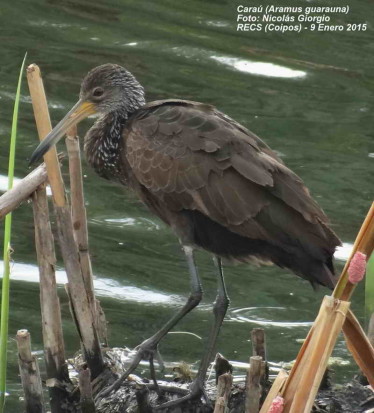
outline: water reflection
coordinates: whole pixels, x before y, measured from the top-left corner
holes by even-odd
[[[344,242],[343,241],[342,246],[337,247],[336,252],[335,250],[334,258],[341,261],[347,261],[350,255],[353,248],[353,244]]]
[[[7,191],[8,187],[8,176],[6,175],[0,175],[0,192],[4,192]],[[20,182],[21,179],[14,177],[13,182],[13,186]]]
[[[291,69],[277,64],[272,63],[251,61],[233,57],[219,56],[212,55],[211,59],[245,73],[269,77],[288,78],[301,78],[306,77],[307,73],[303,71]]]
[[[207,49],[184,46],[173,46],[171,49],[177,55],[186,59],[208,64],[210,59],[223,65],[228,66],[238,71],[249,74],[268,77],[283,78],[305,78],[308,72],[292,69],[285,66],[273,63],[257,61],[230,56],[221,55],[217,55],[214,51]],[[166,53],[169,49],[170,51],[170,44],[165,44],[163,47]]]
[[[160,292],[144,289],[134,286],[126,285],[126,279],[123,280],[123,284],[115,280],[101,277],[95,276],[94,281],[94,285],[96,293],[99,297],[109,297],[113,299],[120,300],[124,302],[131,301],[142,304],[153,305],[174,305],[183,303],[184,299],[175,295],[168,295]],[[35,265],[13,262],[11,269],[11,277],[12,281],[20,281],[38,283],[39,281],[39,274],[38,269]],[[61,270],[56,270],[56,282],[60,285],[65,285],[68,281],[65,271]],[[3,268],[3,261],[0,261],[0,268]],[[0,278],[2,278],[2,273],[0,273]]]
[[[1,175],[0,173],[0,192],[4,192],[8,190],[8,176],[6,175]],[[14,177],[13,182],[13,187],[17,185],[21,180],[20,178]],[[51,190],[49,184],[46,188],[47,195],[50,196],[51,196]]]

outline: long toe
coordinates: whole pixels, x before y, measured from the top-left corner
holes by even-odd
[[[184,396],[179,398],[159,405],[154,407],[153,410],[162,412],[163,411],[170,408],[174,408],[183,404],[192,403],[197,400],[203,397],[205,404],[207,408],[207,412],[213,410],[212,404],[211,404],[210,400],[207,395],[204,388],[204,383],[199,380],[195,380],[191,385],[190,389],[188,394]],[[165,390],[168,392],[173,392],[172,388]],[[180,390],[180,388],[177,389]]]

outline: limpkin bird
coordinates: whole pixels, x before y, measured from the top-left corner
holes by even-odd
[[[258,137],[234,120],[209,104],[177,99],[162,100],[146,103],[144,89],[130,72],[116,64],[105,64],[91,70],[82,82],[79,101],[40,144],[31,157],[31,163],[36,161],[55,144],[73,124],[94,113],[101,115],[84,138],[84,149],[88,162],[100,176],[120,183],[132,189],[143,203],[157,216],[172,228],[179,239],[188,262],[191,285],[191,293],[185,305],[158,332],[138,346],[136,355],[129,368],[111,388],[115,389],[136,367],[142,358],[153,359],[161,339],[190,311],[202,300],[202,289],[194,258],[194,249],[201,248],[213,254],[218,277],[218,292],[214,307],[214,322],[196,379],[192,385],[190,394],[180,400],[185,400],[202,395],[206,372],[213,355],[215,343],[229,303],[222,271],[221,258],[233,261],[274,263],[317,285],[334,288],[333,254],[340,241],[328,226],[326,216],[311,196],[300,178],[283,164],[281,159]]]

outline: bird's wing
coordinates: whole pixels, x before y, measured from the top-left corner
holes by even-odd
[[[329,255],[340,242],[326,224],[327,220],[323,212],[310,196],[308,191],[300,178],[285,166],[270,149],[256,136],[237,123],[208,105],[182,101],[167,101],[152,105],[140,112],[133,118],[125,132],[126,140],[126,157],[137,180],[171,209],[176,211],[184,209],[197,210],[236,233],[251,238],[266,239],[275,243],[300,242],[315,255],[321,255],[321,246]],[[314,244],[319,247],[314,251]]]

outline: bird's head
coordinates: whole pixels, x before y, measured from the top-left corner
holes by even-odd
[[[144,89],[130,72],[118,65],[114,64],[104,64],[93,69],[87,74],[82,83],[78,101],[66,115],[44,139],[35,150],[30,159],[30,165],[36,162],[54,145],[58,142],[71,127],[75,125],[88,116],[96,114],[105,115],[111,112],[120,112],[125,117],[145,104],[144,93]]]

